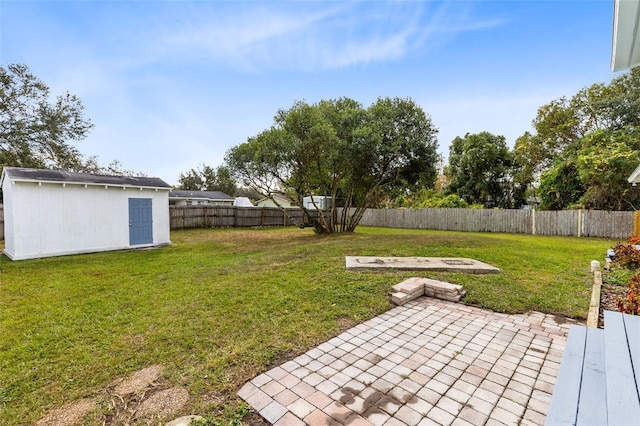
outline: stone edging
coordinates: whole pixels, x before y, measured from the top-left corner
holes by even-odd
[[[599,312],[600,302],[600,296],[602,284],[602,275],[600,269],[600,262],[596,261],[591,261],[591,270],[593,273],[593,282],[591,299],[588,313],[587,322],[587,327],[594,328],[598,327]]]

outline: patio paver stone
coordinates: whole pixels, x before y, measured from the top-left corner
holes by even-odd
[[[517,315],[506,315],[443,300],[422,296],[352,328],[302,355],[256,377],[238,390],[238,395],[269,422],[278,426],[299,425],[387,425],[391,426],[440,425],[543,424],[562,356],[571,320],[535,312]],[[404,283],[405,290],[411,290],[417,282]]]

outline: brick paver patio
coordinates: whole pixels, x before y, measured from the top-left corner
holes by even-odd
[[[302,355],[253,379],[242,387],[238,394],[269,422],[278,426],[293,425],[399,425],[543,425],[560,364],[570,323],[562,317],[535,312],[521,315],[505,315],[456,303],[424,297],[394,309],[350,329]]]

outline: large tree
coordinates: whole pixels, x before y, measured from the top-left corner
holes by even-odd
[[[578,152],[576,161],[578,177],[586,189],[580,200],[580,204],[589,209],[610,210],[637,210],[640,206],[640,189],[629,184],[628,178],[640,161],[638,153],[640,146],[640,129],[633,131],[623,130],[597,130],[586,135],[582,140],[582,147]]]
[[[458,137],[454,139],[450,148],[449,163],[447,170],[447,176],[450,182],[447,188],[447,193],[456,194],[470,204],[481,204],[488,208],[519,208],[524,202],[524,187],[513,179],[515,173],[513,155],[508,149],[504,136],[493,135],[487,131],[475,134],[466,134],[464,138]]]
[[[540,198],[540,209],[545,210],[560,210],[569,208],[578,204],[581,197],[584,193],[584,186],[579,178],[576,163],[572,160],[557,160],[555,165],[541,174],[538,191]]]
[[[235,196],[238,188],[236,183],[232,177],[230,171],[224,166],[219,166],[215,169],[202,163],[202,165],[179,175],[179,188],[184,190],[207,191],[220,191],[231,196]]]
[[[350,232],[355,229],[367,208],[376,205],[387,195],[401,188],[408,191],[423,186],[432,187],[436,176],[435,164],[438,158],[436,137],[437,131],[430,119],[412,99],[381,98],[367,109],[349,97],[336,100],[324,100],[314,104],[296,102],[290,109],[277,111],[273,126],[230,150],[225,161],[233,173],[247,185],[267,196],[283,193],[304,210],[306,219],[312,223],[318,233]],[[332,201],[329,211],[316,217],[303,205],[303,198],[309,196],[329,196]],[[337,206],[344,207],[342,217],[337,216]]]
[[[579,206],[596,209],[623,210],[638,209],[638,189],[630,187],[626,179],[637,165],[638,137],[640,130],[640,69],[634,69],[615,78],[608,84],[598,83],[582,89],[570,98],[560,98],[540,107],[533,122],[535,134],[526,133],[516,143],[516,162],[522,165],[522,180],[539,181],[538,193],[542,208],[557,209]]]
[[[60,169],[78,171],[83,171],[85,167],[83,156],[69,142],[84,139],[94,124],[83,116],[83,106],[76,96],[66,93],[51,101],[49,87],[30,72],[27,66],[20,64],[11,64],[6,67],[0,67],[0,165]]]

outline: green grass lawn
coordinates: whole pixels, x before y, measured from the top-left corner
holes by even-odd
[[[614,241],[599,239],[385,229],[360,227],[355,234],[317,238],[310,229],[284,228],[257,230],[196,230],[172,232],[173,245],[155,250],[124,251],[13,262],[0,258],[0,425],[33,424],[50,409],[78,399],[103,396],[114,380],[152,364],[163,364],[167,384],[184,386],[192,397],[184,414],[208,415],[225,422],[236,417],[246,408],[234,394],[244,382],[273,365],[301,353],[350,326],[389,309],[389,287],[410,276],[427,276],[462,284],[468,292],[464,302],[506,313],[536,310],[586,318],[591,289],[590,260],[603,258]],[[501,275],[472,275],[440,273],[346,272],[343,257],[348,255],[411,256],[450,256],[475,258],[503,269]],[[100,412],[86,423],[102,424]]]

